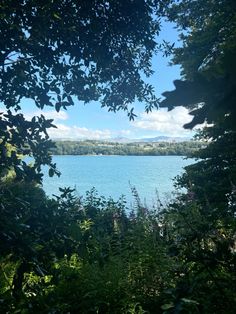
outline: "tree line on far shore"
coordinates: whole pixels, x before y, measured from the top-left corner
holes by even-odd
[[[198,141],[171,142],[158,142],[148,143],[142,142],[122,143],[102,141],[92,140],[86,140],[82,141],[54,141],[55,146],[50,150],[53,155],[126,155],[131,156],[135,155],[142,156],[155,156],[172,155],[176,155],[191,156],[193,153],[206,146],[206,143]]]

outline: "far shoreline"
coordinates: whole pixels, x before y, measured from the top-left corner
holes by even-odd
[[[154,155],[129,155],[113,154],[109,155],[103,154],[102,155],[96,154],[53,154],[50,156],[79,156],[86,157],[90,156],[95,157],[114,157],[118,156],[125,157],[169,157],[173,156],[180,157],[192,158],[185,155],[176,154],[172,154],[164,155],[166,154]]]

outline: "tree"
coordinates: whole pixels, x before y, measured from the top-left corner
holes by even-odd
[[[180,37],[183,42],[183,47],[174,49],[173,63],[182,65],[182,74],[185,81],[175,81],[176,90],[173,92],[167,92],[163,94],[167,98],[162,102],[162,106],[167,106],[170,110],[174,106],[184,105],[190,109],[194,118],[192,122],[184,127],[188,128],[192,128],[196,125],[205,121],[209,123],[214,123],[225,115],[230,116],[226,119],[228,124],[234,119],[235,111],[233,104],[235,100],[235,83],[234,74],[236,69],[236,65],[234,55],[236,47],[235,46],[236,26],[235,15],[236,7],[234,1],[198,1],[193,3],[188,0],[184,0],[178,4],[174,4],[168,12],[168,16],[170,20],[175,21],[182,30]],[[232,122],[229,126],[233,127]]]
[[[236,130],[235,123],[236,115],[235,104],[236,96],[235,92],[236,88],[235,74],[236,70],[236,64],[234,56],[236,51],[236,7],[234,1],[200,1],[193,3],[186,0],[177,5],[173,5],[169,12],[170,19],[176,21],[179,26],[188,33],[180,35],[183,41],[183,47],[175,49],[173,62],[181,64],[184,81],[175,81],[176,90],[162,94],[166,97],[162,102],[160,106],[166,106],[170,109],[182,105],[188,108],[193,118],[191,122],[185,125],[185,128],[191,128],[206,121],[209,125],[197,136],[211,143],[203,150],[194,156],[203,159],[199,164],[188,167],[190,176],[186,175],[181,183],[188,187],[190,180],[192,189],[200,196],[213,202],[220,204],[219,197],[227,206],[228,194],[232,194],[236,181],[235,163],[236,139]]]
[[[168,212],[166,218],[170,220],[169,230],[171,249],[172,254],[181,261],[179,271],[182,275],[176,277],[176,285],[171,309],[182,307],[181,298],[186,297],[196,302],[198,311],[206,313],[233,313],[232,306],[235,307],[235,289],[228,288],[236,283],[235,273],[235,220],[236,200],[235,196],[236,174],[236,131],[235,124],[236,112],[235,108],[236,92],[236,84],[235,77],[236,65],[234,56],[236,52],[236,6],[234,1],[192,1],[184,0],[172,5],[169,9],[167,14],[171,20],[176,22],[182,33],[183,46],[174,50],[173,62],[182,66],[183,80],[174,81],[176,87],[174,91],[164,93],[165,98],[160,105],[172,109],[176,106],[184,106],[188,108],[193,118],[191,122],[184,126],[190,128],[207,121],[208,125],[196,136],[201,140],[207,141],[209,145],[192,156],[199,158],[198,162],[187,167],[185,173],[178,181],[179,186],[187,188],[187,193],[181,195]],[[207,291],[209,298],[205,300],[199,291]]]

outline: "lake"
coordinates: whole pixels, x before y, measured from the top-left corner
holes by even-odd
[[[123,193],[126,197],[128,204],[133,201],[131,190],[131,186],[135,186],[142,201],[145,200],[146,204],[151,204],[156,201],[156,193],[157,191],[162,201],[169,197],[174,190],[173,183],[173,178],[183,172],[184,167],[194,162],[194,159],[185,159],[181,156],[73,156],[66,155],[62,156],[54,156],[52,161],[56,162],[58,168],[61,172],[61,176],[51,178],[45,173],[43,185],[47,195],[58,194],[59,187],[70,187],[75,188],[78,195],[84,195],[86,191],[91,190],[94,186],[100,195],[107,197],[112,196],[116,201]]]

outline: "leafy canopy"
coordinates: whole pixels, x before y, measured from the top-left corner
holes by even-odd
[[[192,128],[198,124],[203,122],[214,123],[220,122],[224,116],[228,125],[235,128],[234,120],[235,122],[235,94],[236,86],[235,79],[236,63],[235,58],[236,44],[236,6],[235,1],[228,0],[218,1],[213,0],[203,1],[194,1],[184,0],[179,3],[173,4],[168,11],[169,20],[176,22],[178,26],[182,31],[180,37],[183,42],[183,47],[174,49],[173,63],[182,65],[182,73],[184,81],[175,80],[175,84],[176,90],[162,94],[166,97],[161,105],[170,109],[176,106],[185,106],[190,109],[193,116],[193,121],[185,125],[186,128]]]
[[[46,106],[54,106],[58,110],[74,104],[74,96],[80,101],[87,103],[92,100],[100,101],[102,106],[106,106],[113,111],[119,109],[128,110],[128,105],[136,99],[143,101],[149,106],[156,105],[156,99],[151,86],[144,83],[141,73],[147,76],[152,75],[151,64],[151,58],[157,46],[155,39],[160,27],[158,17],[162,13],[163,1],[110,1],[104,0],[74,1],[42,1],[29,0],[25,1],[1,1],[1,37],[0,41],[1,49],[1,82],[2,86],[0,100],[9,108],[19,108],[20,101],[23,97],[32,99],[39,108]]]
[[[107,107],[109,111],[125,110],[131,120],[135,115],[130,105],[136,100],[145,102],[147,112],[159,104],[154,94],[152,86],[144,82],[144,77],[152,75],[151,59],[158,46],[155,39],[160,27],[159,16],[163,13],[165,1],[156,1],[144,0],[132,1],[82,0],[58,1],[32,0],[8,1],[2,0],[0,6],[1,23],[0,28],[0,79],[1,85],[0,102],[9,110],[0,116],[1,131],[0,136],[1,154],[0,173],[13,168],[18,179],[23,179],[41,181],[41,165],[50,165],[49,174],[58,173],[47,151],[51,145],[46,128],[53,127],[52,120],[45,120],[43,116],[28,121],[19,113],[13,115],[12,110],[18,111],[25,99],[31,100],[38,107],[52,106],[58,111],[74,104],[77,100],[86,103],[93,101],[99,101],[102,107]],[[34,166],[30,167],[17,157],[31,154],[35,161]],[[11,153],[5,151],[9,145],[14,148]]]

